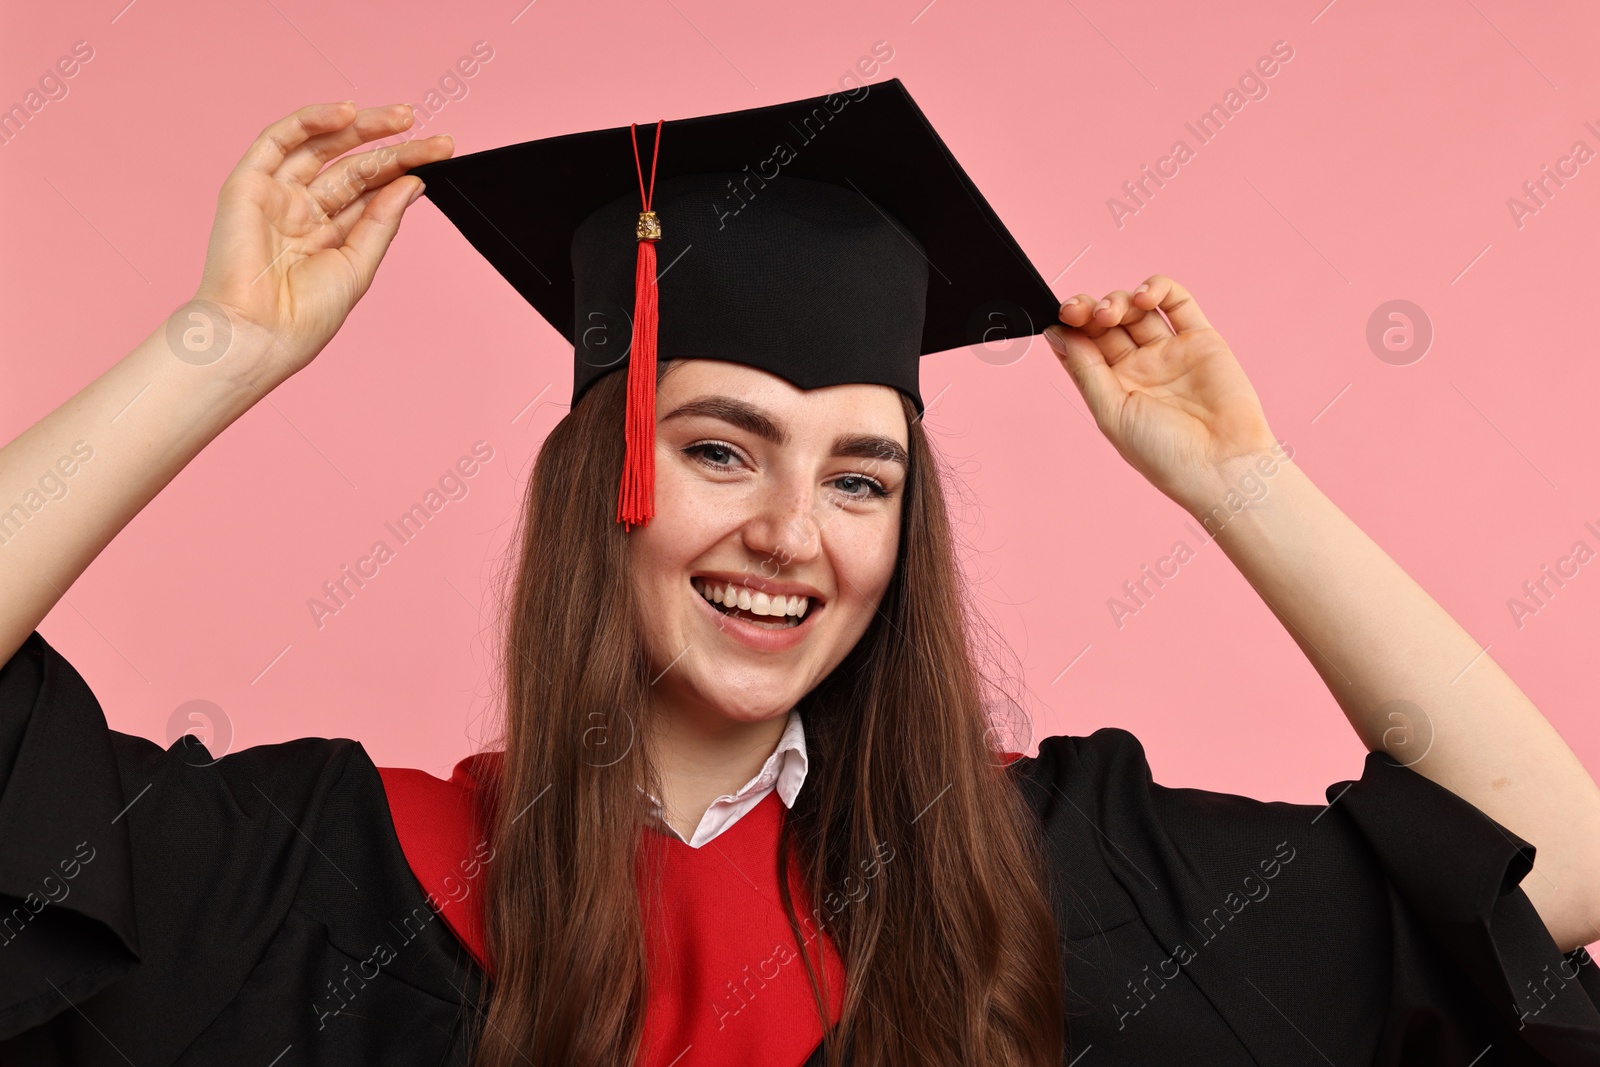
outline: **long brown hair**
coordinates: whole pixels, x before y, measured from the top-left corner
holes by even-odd
[[[785,911],[801,946],[824,927],[846,967],[845,996],[840,1023],[824,1039],[830,1065],[848,1048],[853,1065],[971,1064],[1056,1067],[1064,1048],[1060,959],[1033,817],[1000,766],[971,639],[975,618],[963,593],[939,470],[913,406],[902,397],[909,428],[909,463],[896,568],[873,622],[843,662],[798,705],[806,729],[809,775],[785,821],[777,861]],[[475,1067],[524,1064],[611,1067],[636,1063],[648,990],[635,857],[647,816],[637,788],[656,782],[644,742],[650,678],[629,571],[627,536],[615,519],[626,375],[613,372],[597,382],[545,440],[530,479],[519,534],[520,558],[508,592],[503,770],[483,812],[494,851],[485,886],[485,941],[494,969],[478,1029]],[[815,907],[800,917],[788,893],[790,853]],[[825,1032],[826,974],[802,951]]]

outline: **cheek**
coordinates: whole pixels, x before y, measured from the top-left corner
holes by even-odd
[[[656,541],[663,545],[662,554],[677,556],[685,564],[721,539],[737,522],[728,505],[727,494],[718,495],[704,483],[680,477],[658,479],[655,497],[656,512],[646,529]]]
[[[677,528],[673,521],[673,516],[658,512],[646,526],[634,529],[628,536],[631,570],[635,587],[642,596],[642,603],[655,603],[665,588],[684,567],[686,563],[682,550],[685,544],[685,532]]]
[[[646,526],[635,528],[628,536],[629,566],[636,605],[655,607],[639,612],[637,625],[648,660],[659,667],[671,657],[666,651],[680,629],[679,611],[692,605],[677,600],[673,576],[682,573],[683,561],[677,558],[677,536],[659,512]]]
[[[897,557],[899,530],[899,517],[897,512],[881,521],[840,532],[828,549],[830,556],[838,570],[841,590],[859,595],[875,607],[892,578]]]
[[[691,565],[737,526],[737,517],[730,513],[725,493],[720,500],[701,479],[686,478],[678,466],[657,455],[656,511],[649,523],[629,533],[631,562],[636,584],[640,589],[658,591],[682,582]]]

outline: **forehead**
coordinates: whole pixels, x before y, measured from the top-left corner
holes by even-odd
[[[710,395],[727,396],[758,407],[784,423],[792,434],[852,432],[884,435],[906,444],[909,434],[899,391],[889,386],[873,383],[853,383],[803,390],[775,374],[743,364],[707,359],[673,360],[659,383],[657,405],[658,417],[668,414],[680,403]]]

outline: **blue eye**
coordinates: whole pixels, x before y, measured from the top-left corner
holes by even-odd
[[[701,463],[714,469],[728,470],[737,462],[742,462],[742,456],[732,445],[718,441],[704,441],[693,444],[682,449],[682,454],[696,457]],[[853,474],[837,477],[832,483],[844,497],[851,499],[886,498],[891,494],[880,482],[866,475]]]
[[[835,483],[847,497],[863,497],[868,495],[880,497],[888,496],[887,490],[877,481],[862,475],[849,475],[836,479]],[[869,492],[865,494],[845,488],[847,484],[865,486]]]

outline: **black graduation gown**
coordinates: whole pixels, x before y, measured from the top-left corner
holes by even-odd
[[[109,729],[91,691],[71,666],[36,633],[0,672],[0,1065],[461,1064],[482,974],[427,902],[400,849],[377,770],[356,741],[307,739],[249,749],[217,759],[181,741],[169,749]],[[1053,737],[1008,769],[1037,812],[1049,853],[1068,987],[1069,1064],[1215,1064],[1600,1065],[1600,978],[1585,951],[1561,955],[1517,883],[1530,870],[1534,849],[1454,795],[1382,754],[1369,754],[1360,781],[1329,786],[1327,809],[1154,785],[1139,742],[1128,732],[1104,728],[1087,737]],[[377,943],[394,948],[380,967],[370,962]],[[327,990],[343,978],[348,997],[335,1002]]]

